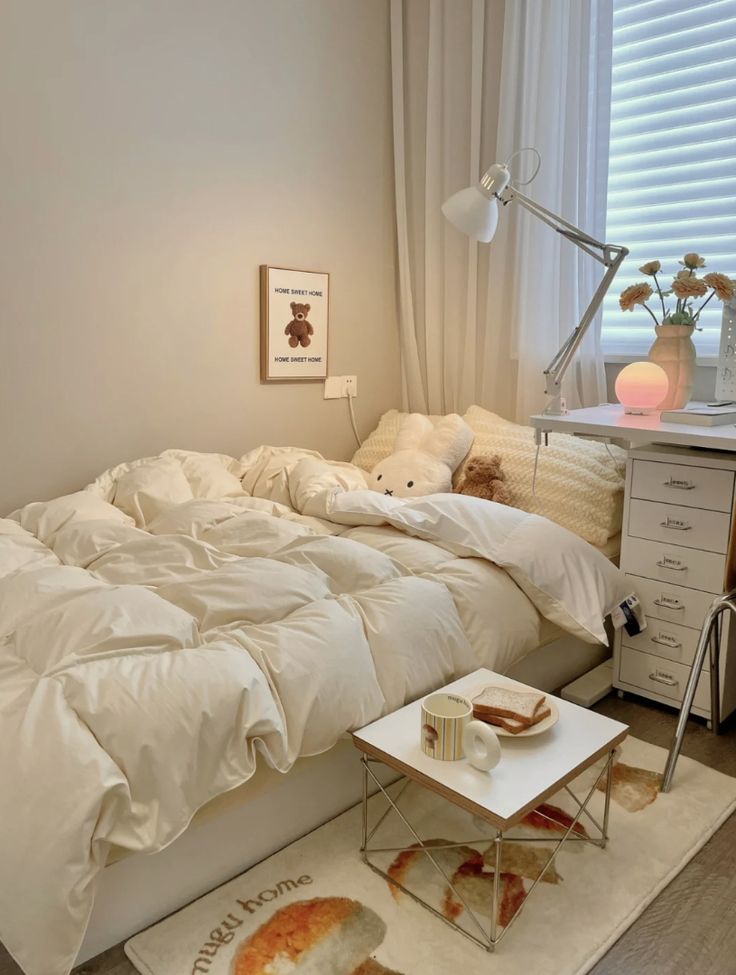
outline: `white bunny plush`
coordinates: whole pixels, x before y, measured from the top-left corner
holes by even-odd
[[[452,488],[452,476],[472,445],[474,435],[471,429],[459,415],[453,414],[443,417],[435,426],[424,414],[412,413],[402,421],[392,454],[378,463],[369,475],[369,487],[373,490],[395,497],[405,498],[450,492]]]

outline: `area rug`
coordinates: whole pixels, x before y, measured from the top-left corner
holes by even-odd
[[[736,780],[681,757],[671,793],[659,794],[657,782],[666,757],[664,750],[629,737],[619,753],[613,783],[608,847],[604,850],[582,841],[566,844],[493,954],[484,951],[368,868],[360,859],[361,807],[349,811],[131,940],[124,946],[129,959],[143,975],[419,975],[584,975],[698,851],[736,806]],[[467,846],[439,851],[438,858],[466,905],[488,917],[493,876],[490,857],[484,858],[491,832],[468,814],[413,783],[404,792],[398,804],[425,840],[463,841]],[[543,814],[529,813],[517,835],[538,838],[538,843],[509,845],[501,861],[499,924],[505,924],[568,823],[574,804],[566,792],[545,802]],[[463,923],[466,910],[422,852],[390,852],[373,858],[407,888],[421,894],[444,916]],[[389,813],[371,842],[382,847],[410,846],[414,839],[394,812]],[[374,824],[388,805],[382,796],[371,799],[370,820]],[[576,794],[584,794],[595,780],[591,769],[573,784]],[[589,807],[592,817],[601,822],[604,794],[596,792]]]

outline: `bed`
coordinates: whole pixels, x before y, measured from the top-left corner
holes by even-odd
[[[0,938],[29,975],[61,973],[121,935],[121,926],[90,938],[79,955],[104,866],[130,907],[122,926],[148,923],[344,808],[357,796],[354,759],[345,733],[481,665],[506,672],[562,631],[587,644],[605,644],[604,616],[626,593],[625,579],[603,554],[569,531],[540,516],[475,499],[445,494],[403,503],[365,490],[365,475],[358,466],[328,462],[310,451],[263,447],[240,458],[175,451],[112,468],[83,491],[47,502],[31,503],[0,522],[0,819],[0,873],[14,880],[0,887]],[[144,859],[164,865],[165,893],[147,874],[151,903],[142,904],[125,877]],[[264,810],[279,806],[284,822],[263,827]],[[116,912],[103,883],[97,912]],[[170,878],[185,876],[174,895]]]

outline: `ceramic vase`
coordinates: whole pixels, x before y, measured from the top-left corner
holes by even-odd
[[[649,352],[648,359],[664,369],[670,382],[667,395],[658,408],[662,410],[667,409],[681,409],[689,402],[694,384],[696,360],[696,351],[692,336],[695,325],[676,325],[664,323],[655,327],[657,337]]]

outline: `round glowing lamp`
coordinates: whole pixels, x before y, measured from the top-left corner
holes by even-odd
[[[650,414],[656,411],[667,395],[669,386],[667,374],[661,366],[649,361],[639,361],[627,365],[619,374],[615,382],[615,393],[626,414]]]

